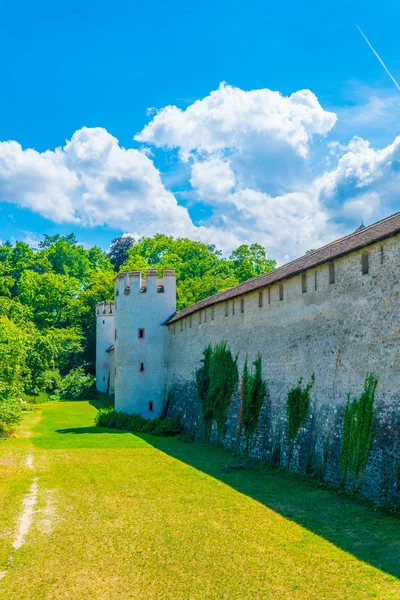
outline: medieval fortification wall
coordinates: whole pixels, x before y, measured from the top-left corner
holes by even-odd
[[[322,467],[324,480],[338,482],[340,477],[339,468],[340,439],[347,394],[360,397],[366,374],[370,372],[378,377],[375,404],[376,423],[374,440],[360,491],[368,497],[385,502],[399,502],[400,470],[400,236],[396,235],[341,257],[269,286],[207,307],[175,320],[168,325],[167,386],[172,392],[171,415],[180,414],[187,430],[199,430],[199,403],[195,387],[195,374],[206,346],[224,340],[238,358],[239,374],[243,373],[243,364],[247,354],[250,363],[261,352],[264,378],[268,386],[268,393],[260,415],[257,439],[253,449],[254,456],[288,466],[287,418],[286,403],[288,391],[302,378],[307,383],[315,373],[315,384],[311,391],[311,410],[305,426],[299,434],[290,462],[290,468],[302,472]],[[237,391],[230,408],[225,445],[234,449],[236,444],[239,395]]]

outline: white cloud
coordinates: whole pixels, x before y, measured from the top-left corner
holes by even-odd
[[[151,121],[135,139],[141,142],[178,150],[181,161],[175,170],[169,170],[165,178],[172,187],[177,171],[190,179],[192,189],[182,191],[207,205],[206,217],[199,227],[194,224],[188,211],[164,185],[151,157],[151,149],[126,149],[120,146],[117,139],[101,128],[81,128],[62,147],[40,153],[32,149],[23,150],[17,142],[0,142],[0,199],[26,207],[58,223],[67,222],[85,226],[108,225],[137,236],[163,232],[215,244],[226,252],[243,243],[257,242],[266,246],[269,256],[284,262],[356,228],[361,221],[370,222],[398,209],[398,194],[400,179],[400,137],[378,149],[362,137],[354,137],[348,144],[331,139],[318,145],[319,159],[315,159],[315,136],[323,137],[335,125],[336,115],[323,109],[314,95],[306,89],[286,97],[267,89],[248,92],[222,84],[219,89],[183,110],[170,106],[152,114]]]
[[[356,208],[360,210],[359,217],[367,219],[373,216],[379,216],[379,211],[384,210],[388,213],[396,209],[400,184],[400,135],[392,143],[381,149],[374,149],[367,140],[357,137],[353,138],[338,161],[337,166],[317,179],[315,184],[322,202],[328,207],[333,207],[345,216],[355,213]]]
[[[168,106],[155,113],[148,124],[134,139],[138,141],[167,149],[178,149],[180,160],[191,163],[192,169],[191,182],[201,200],[220,199],[236,184],[240,188],[251,188],[267,191],[273,195],[280,195],[293,191],[293,187],[309,183],[311,175],[310,162],[310,150],[314,136],[323,137],[331,130],[337,119],[336,114],[324,110],[313,93],[308,90],[298,91],[286,97],[278,92],[265,89],[246,91],[222,83],[217,89],[204,98],[193,103],[184,110],[174,106]]]
[[[139,234],[152,234],[160,230],[168,230],[177,235],[185,233],[193,227],[187,210],[178,204],[173,194],[164,188],[158,171],[151,160],[144,154],[134,149],[125,149],[119,146],[117,139],[101,128],[83,128],[77,131],[63,148],[41,153],[31,149],[23,150],[17,142],[0,142],[0,198],[30,209],[57,223],[69,222],[89,226],[106,224],[116,227],[129,228]]]
[[[178,148],[183,159],[187,160],[191,152],[210,154],[227,149],[240,150],[254,137],[261,137],[264,143],[270,146],[277,142],[287,144],[299,155],[303,157],[307,156],[310,139],[314,134],[325,135],[336,123],[336,114],[323,110],[314,94],[308,90],[301,90],[286,97],[277,92],[266,89],[246,91],[222,83],[219,88],[204,98],[196,101],[184,110],[174,106],[168,106],[158,111],[148,125],[134,138],[138,141],[148,143],[159,147]]]
[[[64,164],[61,150],[39,153],[32,149],[23,150],[20,144],[15,141],[0,142],[0,199],[12,202],[26,208],[30,208],[46,217],[59,223],[66,220],[72,222],[78,223],[79,219],[75,216],[75,207],[72,198],[75,191],[79,186],[79,181],[76,174],[68,169]]]
[[[277,258],[279,262],[284,262],[302,254],[308,249],[318,247],[331,240],[339,233],[336,226],[329,222],[329,215],[320,204],[319,199],[314,190],[290,193],[279,196],[272,196],[267,193],[247,188],[231,194],[228,199],[229,205],[228,209],[224,211],[224,219],[219,226],[243,242],[248,243],[258,242],[267,247],[269,256]]]
[[[203,161],[195,161],[192,167],[192,175],[190,181],[193,188],[197,189],[200,196],[204,199],[223,199],[235,186],[236,182],[235,175],[230,166],[229,161],[220,159],[217,155]]]

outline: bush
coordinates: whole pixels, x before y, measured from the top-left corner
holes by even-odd
[[[40,404],[51,401],[58,398],[56,398],[48,395],[48,394],[44,392],[40,392],[36,395],[26,395],[24,399],[30,404]]]
[[[21,401],[17,399],[7,399],[7,401],[0,401],[0,437],[5,437],[7,433],[13,425],[15,425],[19,423],[21,419],[21,415],[22,405]]]
[[[370,372],[366,377],[364,383],[364,390],[359,398],[351,399],[349,393],[346,405],[342,429],[342,433],[340,455],[340,468],[342,477],[342,481],[345,481],[347,474],[351,474],[354,479],[358,479],[363,473],[367,464],[369,452],[373,441],[375,422],[373,411],[375,393],[378,382],[377,378]]]
[[[151,433],[158,436],[165,437],[173,437],[183,433],[183,426],[178,417],[170,418],[165,418],[147,419],[138,414],[129,414],[116,411],[112,408],[108,407],[99,410],[95,417],[95,424],[99,427],[119,429],[143,433]]]
[[[153,420],[156,422],[153,432],[155,436],[156,435],[163,437],[175,437],[183,432],[183,427],[178,416],[173,418],[157,419]]]
[[[50,393],[54,393],[57,389],[60,384],[62,378],[58,370],[46,370],[43,374],[43,388],[45,392]]]
[[[247,355],[244,367],[241,390],[241,397],[242,403],[241,412],[240,427],[244,428],[246,441],[245,452],[247,456],[256,433],[259,416],[266,394],[267,388],[267,384],[262,378],[262,358],[260,353],[252,364],[255,368],[254,374],[249,373],[248,366]]]
[[[310,382],[303,388],[302,385],[302,378],[299,380],[298,385],[289,391],[287,399],[288,423],[288,434],[291,443],[293,443],[300,429],[305,425],[308,415],[310,403],[310,393],[315,381],[315,376],[313,372]]]
[[[196,384],[198,395],[200,400],[201,436],[203,442],[209,443],[213,424],[215,421],[217,428],[217,444],[219,444],[222,436],[225,435],[228,411],[234,390],[237,386],[238,380],[237,356],[233,359],[230,349],[226,347],[226,342],[219,342],[212,349],[211,344],[204,349],[200,367],[196,372]]]
[[[91,375],[85,373],[83,367],[78,367],[73,369],[60,381],[57,393],[58,398],[63,399],[84,399],[91,398],[96,393],[94,386],[95,378]]]

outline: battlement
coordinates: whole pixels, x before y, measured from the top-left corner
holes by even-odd
[[[101,301],[96,304],[96,315],[101,316],[109,316],[114,315],[114,302],[109,302]]]
[[[148,269],[146,272],[146,278],[142,277],[142,273],[138,270],[121,272],[115,279],[115,296],[134,294],[152,294],[163,293],[170,290],[175,294],[176,279],[175,270],[169,269],[163,271],[163,278],[159,278],[157,269]]]

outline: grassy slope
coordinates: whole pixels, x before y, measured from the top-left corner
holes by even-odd
[[[260,467],[253,471],[225,473],[220,468],[232,460],[225,452],[170,440],[94,428],[92,424],[95,408],[86,402],[48,403],[26,417],[18,438],[0,443],[0,570],[8,570],[0,584],[1,600],[77,599],[141,599],[178,600],[222,598],[242,600],[249,598],[298,600],[345,599],[399,599],[400,593],[400,520],[379,514],[368,507],[302,482],[298,477]],[[14,552],[11,545],[24,498],[34,477],[38,477],[38,503],[31,528],[23,546]],[[33,453],[33,471],[25,465],[26,455]]]

